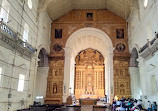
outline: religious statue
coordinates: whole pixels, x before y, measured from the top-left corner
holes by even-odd
[[[53,93],[57,93],[57,85],[56,82],[53,86]]]

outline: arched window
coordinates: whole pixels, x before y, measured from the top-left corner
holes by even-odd
[[[29,28],[29,27],[25,22],[24,28],[23,37],[23,41],[27,42],[28,40]]]
[[[24,88],[25,76],[26,75],[20,74],[19,76],[18,89],[19,92],[23,92]]]
[[[3,0],[2,3],[1,11],[0,16],[1,20],[2,18],[4,22],[8,22],[8,18],[9,14],[10,6],[9,2],[7,0]]]
[[[29,9],[32,9],[32,0],[28,0],[28,5]]]
[[[144,7],[146,8],[148,4],[148,0],[144,0]]]

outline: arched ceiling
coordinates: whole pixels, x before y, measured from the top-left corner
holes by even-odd
[[[47,10],[48,13],[52,20],[55,20],[66,14],[70,11],[74,9],[107,9],[119,16],[125,19],[127,19],[130,13],[130,7],[133,7],[137,0],[39,0],[40,2],[39,9],[42,10]]]

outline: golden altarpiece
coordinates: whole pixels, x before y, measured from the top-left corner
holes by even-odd
[[[113,64],[114,86],[111,87],[111,95],[118,96],[120,99],[122,96],[129,97],[131,96],[130,89],[130,78],[128,70],[129,64],[129,57],[127,29],[127,21],[118,16],[108,10],[73,10],[68,13],[60,18],[52,22],[52,34],[50,39],[51,41],[50,47],[49,68],[49,73],[47,85],[47,93],[45,103],[52,104],[61,104],[62,102],[63,91],[64,87],[63,83],[64,71],[64,51],[65,45],[70,35],[80,29],[88,27],[98,29],[106,33],[110,38],[112,42],[115,49],[113,53],[114,55]],[[76,69],[75,76],[76,74],[75,83],[75,95],[77,98],[88,97],[85,95],[94,95],[91,97],[96,98],[104,95],[105,82],[104,65],[104,59],[98,51],[87,49],[89,50],[82,51],[76,58]],[[90,19],[89,17],[90,14]]]
[[[116,95],[119,99],[125,96],[127,99],[127,97],[131,97],[131,93],[130,82],[129,67],[129,57],[114,57],[114,89],[115,97]]]
[[[91,49],[87,49],[79,53],[75,60],[76,61],[75,70],[75,95],[76,99],[83,98],[93,98],[97,99],[99,97],[104,97],[105,90],[104,73],[104,59],[102,55],[102,54],[95,50]]]
[[[50,55],[49,60],[50,60],[49,63],[50,66],[49,73],[47,81],[47,90],[45,102],[47,104],[62,104],[63,87],[63,83],[64,69],[64,57],[60,56],[54,56]]]

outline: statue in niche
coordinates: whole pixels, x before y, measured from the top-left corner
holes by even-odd
[[[121,69],[120,74],[120,76],[123,76],[123,71]]]
[[[57,85],[58,84],[54,83],[53,88],[53,93],[57,93]]]
[[[125,93],[124,89],[120,89],[120,94],[122,95],[126,94]]]
[[[55,76],[59,75],[57,74],[58,72],[56,69],[55,72]]]
[[[120,86],[120,94],[123,95],[125,94],[124,85],[122,83]]]

